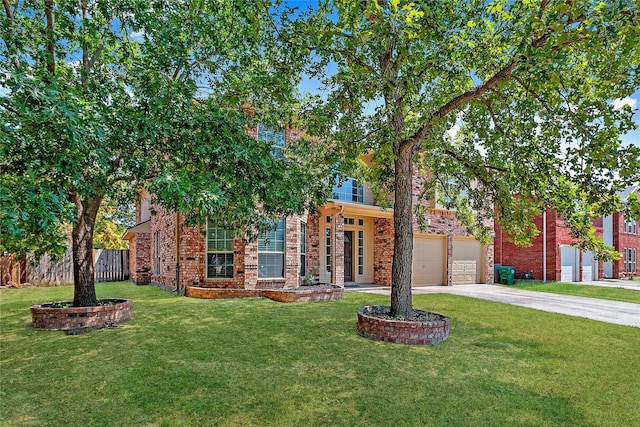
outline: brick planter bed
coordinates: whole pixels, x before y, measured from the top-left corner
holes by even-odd
[[[262,290],[262,296],[275,301],[288,303],[295,302],[309,302],[335,300],[339,300],[343,299],[344,288],[336,285],[324,285],[319,286],[312,286],[286,289]]]
[[[390,307],[380,306],[363,306],[358,311],[358,325],[357,329],[360,336],[374,340],[397,343],[412,345],[436,345],[441,343],[449,337],[450,318],[441,314],[432,312],[422,312],[435,320],[419,321],[409,321],[388,319],[376,314],[386,310],[387,314]]]
[[[99,301],[107,304],[98,306],[86,307],[56,307],[54,303],[48,303],[31,306],[32,320],[32,327],[36,329],[57,330],[66,330],[98,329],[108,326],[112,326],[131,319],[131,313],[133,304],[133,300],[112,298],[104,298]]]

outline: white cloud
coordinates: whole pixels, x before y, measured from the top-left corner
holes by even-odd
[[[638,100],[630,97],[624,97],[626,98],[618,99],[615,100],[611,103],[615,110],[622,108],[625,105],[629,105],[632,109],[637,107],[636,106],[638,105]]]

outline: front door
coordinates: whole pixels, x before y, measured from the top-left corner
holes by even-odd
[[[344,281],[349,282],[353,281],[352,274],[352,243],[353,231],[345,231],[344,234]]]

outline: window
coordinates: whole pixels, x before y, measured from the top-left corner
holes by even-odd
[[[364,220],[360,218],[359,220],[358,218],[358,225],[360,226],[364,226]]]
[[[306,247],[307,231],[305,223],[301,222],[300,225],[300,276],[305,278],[306,274]]]
[[[633,234],[637,234],[637,222],[635,221],[625,221],[624,230],[627,233]]]
[[[160,232],[156,231],[153,235],[153,249],[154,253],[153,260],[153,268],[152,275],[160,275]]]
[[[258,278],[284,278],[285,227],[284,220],[280,219],[277,223],[276,230],[261,234],[258,239]]]
[[[234,231],[218,228],[208,224],[207,229],[207,278],[233,278],[234,244],[235,236]]]
[[[358,274],[361,275],[363,274],[364,262],[364,231],[362,230],[358,230]]]
[[[637,248],[626,248],[623,250],[624,272],[629,273],[637,273]]]
[[[344,220],[344,225],[354,225],[355,223],[355,222],[354,218],[345,217]]]
[[[269,143],[272,147],[272,155],[275,157],[282,157],[282,151],[285,145],[285,132],[284,128],[278,129],[272,129],[266,126],[259,124],[258,127],[258,140],[263,141]]]
[[[329,273],[331,272],[331,229],[332,228],[329,227],[325,228],[325,252],[326,260],[325,258],[326,266],[326,272]]]
[[[340,185],[337,181],[333,191],[333,199],[338,200],[350,202],[363,203],[363,186],[359,186],[356,180],[352,178],[348,178],[347,180]]]

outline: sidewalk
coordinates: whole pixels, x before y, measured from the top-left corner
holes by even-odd
[[[474,285],[437,286],[413,287],[413,294],[424,294],[445,293],[487,300],[546,311],[622,325],[640,328],[640,304],[590,298],[516,289],[496,285],[476,284]],[[363,292],[385,295],[390,295],[390,287],[368,286],[359,286],[345,288],[346,291]],[[610,286],[620,287],[616,283]],[[601,281],[596,284],[602,285]]]

